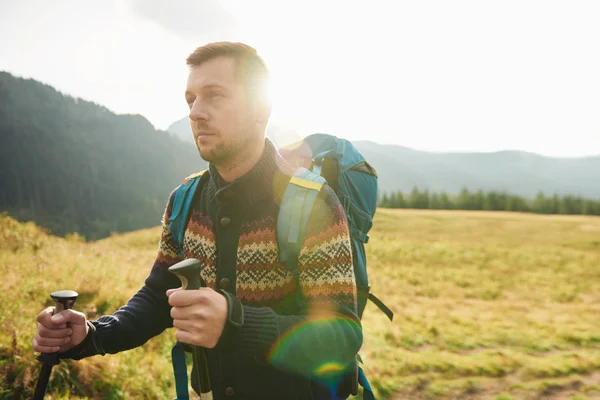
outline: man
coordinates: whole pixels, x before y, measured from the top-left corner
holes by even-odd
[[[186,59],[190,69],[185,96],[195,142],[201,156],[210,165],[194,197],[182,249],[177,248],[169,228],[173,198],[172,192],[166,207],[157,257],[144,285],[123,308],[96,321],[87,321],[84,314],[71,310],[52,316],[52,307],[38,314],[38,326],[32,349],[41,352],[62,352],[62,358],[79,359],[98,354],[114,353],[139,346],[168,327],[176,327],[175,338],[181,342],[207,348],[211,383],[215,399],[330,399],[347,397],[347,390],[340,386],[340,372],[350,364],[362,343],[362,332],[357,313],[357,296],[348,228],[344,211],[331,188],[326,185],[321,190],[308,224],[305,243],[298,258],[299,276],[295,276],[279,262],[276,230],[279,207],[285,189],[294,171],[281,157],[265,134],[271,110],[266,88],[269,76],[266,66],[253,48],[241,43],[219,42],[199,47]],[[182,292],[179,279],[168,271],[168,267],[182,260],[181,249],[185,258],[198,258],[202,264],[201,275],[208,287]]]

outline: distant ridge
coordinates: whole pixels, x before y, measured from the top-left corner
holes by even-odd
[[[91,239],[106,237],[112,233],[134,230],[159,225],[170,192],[189,174],[201,170],[206,166],[192,143],[187,118],[171,126],[171,133],[155,129],[147,119],[140,115],[119,115],[98,104],[62,94],[50,86],[31,79],[23,79],[0,71],[0,210],[20,220],[31,220],[59,235],[75,231]],[[463,187],[473,190],[500,191],[531,198],[541,191],[546,194],[573,194],[595,199],[600,198],[600,156],[577,158],[553,158],[520,151],[505,151],[493,153],[430,153],[399,146],[386,146],[367,141],[356,141],[356,145],[378,172],[381,193],[395,191],[410,192],[414,187],[457,195]],[[300,136],[292,130],[278,125],[270,125],[267,134],[278,147],[297,141]]]
[[[577,158],[562,158],[545,156],[518,150],[506,150],[494,152],[456,152],[438,153],[415,150],[401,145],[384,145],[366,140],[352,142],[365,156],[379,174],[379,188],[381,193],[398,191],[409,192],[415,187],[436,192],[446,192],[450,194],[458,194],[464,186],[470,190],[499,191],[506,191],[512,194],[532,198],[540,191],[548,195],[558,194],[563,195],[570,194],[593,198],[600,198],[600,155]],[[300,136],[293,131],[276,126],[271,126],[267,133],[279,147],[299,140]],[[172,123],[168,130],[175,135],[191,142],[192,136],[187,117]]]

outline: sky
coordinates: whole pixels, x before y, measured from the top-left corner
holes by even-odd
[[[300,135],[323,131],[353,140],[365,140],[437,152],[521,150],[550,156],[575,157],[600,154],[600,2],[593,0],[416,1],[258,0],[113,0],[93,1],[71,0],[0,0],[0,70],[49,84],[61,92],[101,104],[117,113],[142,114],[159,130],[188,115],[184,94],[188,71],[184,58],[197,47],[209,42],[225,40],[242,41],[256,48],[271,70],[271,92],[274,104],[272,122],[297,130]]]

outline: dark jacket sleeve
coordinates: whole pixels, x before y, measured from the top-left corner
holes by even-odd
[[[141,289],[122,307],[113,314],[101,317],[95,321],[89,321],[90,329],[88,335],[84,341],[74,348],[62,354],[61,358],[79,359],[97,354],[115,353],[139,346],[173,325],[173,321],[170,315],[170,307],[166,293],[167,289],[180,287],[181,283],[179,279],[168,271],[168,267],[182,260],[178,257],[168,224],[174,191],[168,201],[162,221],[162,233],[158,248],[158,253],[150,273]]]
[[[325,186],[320,193],[310,218],[305,241],[298,260],[300,289],[303,306],[298,315],[279,315],[270,308],[243,305],[232,295],[227,296],[230,310],[229,320],[219,345],[230,347],[235,350],[255,355],[277,368],[294,372],[310,378],[328,372],[339,371],[351,363],[362,344],[362,330],[357,313],[357,295],[348,225],[344,211],[330,187]]]

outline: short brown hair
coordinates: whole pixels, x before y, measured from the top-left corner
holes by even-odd
[[[188,66],[192,67],[197,66],[205,62],[218,57],[230,57],[235,60],[237,72],[237,77],[241,83],[243,83],[251,99],[261,99],[264,101],[268,99],[267,93],[268,89],[270,75],[267,67],[264,61],[253,47],[240,42],[213,42],[197,48],[187,57],[186,62]]]

